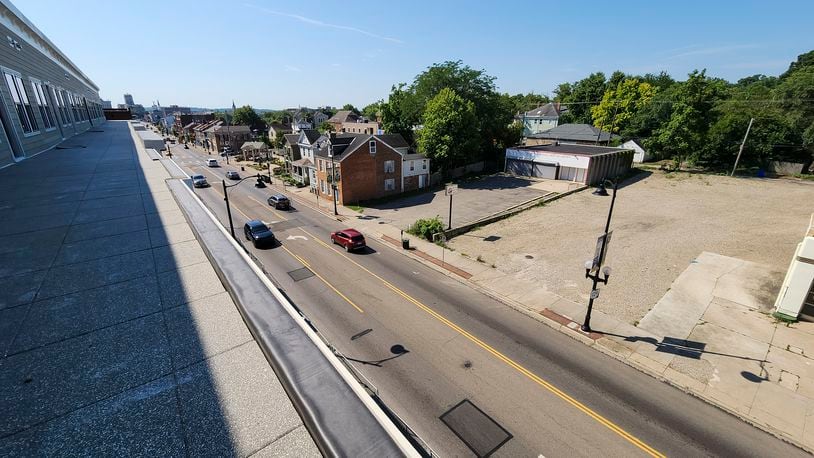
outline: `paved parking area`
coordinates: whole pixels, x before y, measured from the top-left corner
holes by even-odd
[[[478,220],[532,199],[554,192],[561,192],[571,183],[533,180],[524,178],[498,174],[466,182],[462,182],[453,197],[453,226],[458,227]],[[449,198],[443,190],[403,198],[365,208],[363,214],[368,217],[405,229],[418,219],[439,216],[446,226],[448,222],[449,210]]]

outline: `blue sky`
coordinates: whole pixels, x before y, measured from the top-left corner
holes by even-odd
[[[443,0],[302,2],[258,0],[212,1],[163,0],[117,1],[70,0],[70,16],[66,15],[65,0],[16,0],[14,4],[99,86],[102,97],[121,104],[124,91],[132,93],[137,102],[214,107],[249,104],[258,108],[354,104],[360,107],[387,96],[393,84],[412,81],[414,76],[433,63],[459,59],[496,77],[500,91],[549,93],[561,82],[578,80],[595,71],[643,74],[664,70],[681,80],[693,69],[707,68],[708,74],[731,80],[758,73],[777,76],[800,54],[814,49],[814,1],[594,1],[447,1]]]

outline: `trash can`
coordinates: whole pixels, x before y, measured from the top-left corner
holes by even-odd
[[[406,250],[409,250],[410,246],[409,239],[403,238],[402,241],[402,248]]]
[[[241,166],[241,171],[245,171],[245,167],[243,166]]]

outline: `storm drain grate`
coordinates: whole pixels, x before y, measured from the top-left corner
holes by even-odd
[[[288,272],[289,276],[296,282],[312,277],[315,274],[311,270],[306,267],[298,269]]]
[[[465,399],[444,414],[439,418],[479,457],[488,457],[513,437],[510,433],[472,403]]]

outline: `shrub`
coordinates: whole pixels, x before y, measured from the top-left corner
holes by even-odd
[[[408,233],[421,237],[429,241],[433,241],[433,236],[434,234],[443,232],[444,228],[439,216],[437,216],[432,218],[420,219],[411,225],[407,230]]]

